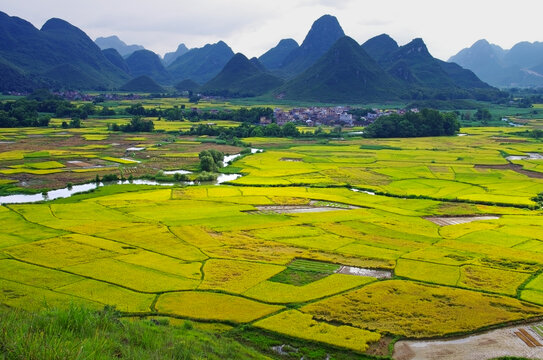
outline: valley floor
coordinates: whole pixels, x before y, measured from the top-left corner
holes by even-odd
[[[521,136],[516,128],[463,128],[464,137],[371,140],[355,138],[322,142],[248,137],[243,141],[266,151],[239,158],[224,171],[245,175],[223,185],[165,186],[112,185],[68,198],[30,204],[3,204],[0,214],[0,303],[10,308],[38,311],[45,305],[63,309],[69,304],[81,304],[92,310],[114,305],[122,317],[190,320],[229,332],[243,343],[262,345],[270,356],[278,356],[271,346],[300,344],[289,356],[296,359],[307,343],[321,350],[315,358],[351,358],[380,355],[397,359],[430,358],[457,359],[459,343],[464,352],[472,346],[485,353],[485,358],[507,355],[540,357],[543,333],[530,327],[543,319],[543,213],[535,196],[543,192],[543,179],[505,166],[513,164],[533,173],[543,173],[543,161],[526,154],[543,154],[543,142]],[[74,160],[90,165],[92,180],[95,166],[106,168],[102,174],[136,174],[178,169],[196,170],[198,152],[209,145],[204,139],[157,135],[89,134],[83,129],[63,134],[49,129],[29,130],[16,134],[2,129],[6,144],[0,144],[0,178],[4,191],[11,192],[26,181],[32,184],[56,184],[75,180]],[[241,148],[211,144],[232,154]],[[442,338],[470,335],[469,340],[447,340]],[[526,126],[541,127],[541,120],[532,120]],[[509,353],[498,350],[509,343]],[[145,150],[125,150],[130,147],[141,147]],[[514,330],[500,327],[514,324]]]

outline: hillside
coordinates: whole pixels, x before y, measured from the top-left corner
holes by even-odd
[[[293,51],[299,47],[298,43],[292,39],[283,39],[273,48],[269,50],[258,58],[259,60],[266,68],[271,70],[280,68],[284,61],[287,56]]]
[[[147,50],[140,50],[135,52],[126,59],[126,63],[128,66],[130,74],[136,77],[138,76],[145,75],[160,83],[168,83],[171,77],[164,67],[158,55],[151,51]]]
[[[201,48],[196,48],[177,58],[167,69],[171,75],[174,82],[187,79],[191,79],[199,83],[204,83],[210,80],[220,72],[226,64],[234,55],[230,47],[222,41],[215,44],[208,44]]]
[[[229,96],[238,96],[243,97],[260,95],[278,87],[282,84],[282,80],[262,70],[262,65],[258,66],[258,61],[255,57],[251,60],[247,59],[243,54],[238,53],[228,62],[219,74],[200,88],[199,91],[206,94]]]
[[[431,55],[422,39],[418,38],[405,45],[398,48],[394,51],[380,54],[379,62],[382,68],[409,88],[413,97],[423,93],[425,97],[447,99],[464,98],[489,99],[497,95],[498,91],[482,81],[473,73],[455,64],[449,64],[435,58]]]
[[[143,75],[129,81],[119,89],[123,91],[136,92],[144,92],[157,93],[165,91],[161,86],[157,84],[154,80],[147,76]]]
[[[417,38],[393,52],[383,58],[380,63],[391,75],[411,85],[423,87],[436,88],[445,88],[453,86],[453,82],[447,75],[436,60],[430,54],[422,39]]]
[[[338,21],[334,16],[328,15],[324,15],[315,21],[300,47],[295,49],[288,54],[284,60],[280,69],[283,74],[291,77],[301,73],[315,63],[322,56],[326,53],[337,40],[345,35]]]
[[[112,48],[118,51],[121,56],[126,57],[136,51],[140,50],[144,50],[144,47],[140,45],[128,45],[123,41],[114,35],[107,37],[98,37],[94,42],[103,50]]]
[[[126,73],[127,73],[131,72],[124,58],[120,55],[118,51],[113,48],[110,48],[102,50],[103,55],[114,65],[121,70]]]
[[[0,308],[0,322],[5,335],[0,335],[0,357],[7,359],[72,359],[81,358],[92,360],[122,358],[139,360],[150,359],[212,359],[216,360],[229,359],[266,359],[267,357],[227,336],[218,336],[214,333],[199,329],[191,321],[180,322],[176,325],[170,325],[170,320],[162,319],[136,320],[132,321],[121,319],[114,309],[108,307],[101,311],[93,310],[71,304],[69,308],[61,310],[48,308],[39,312],[27,312]]]
[[[63,87],[83,89],[100,89],[113,88],[128,80],[129,76],[110,62],[103,54],[99,47],[81,30],[60,19],[49,19],[40,30],[25,20],[15,17],[11,17],[0,11],[0,58],[4,59],[4,66],[9,65],[10,68],[18,69],[22,74],[36,81],[55,87]],[[13,83],[4,83],[5,88],[17,87],[18,80]]]
[[[0,91],[28,91],[36,87],[37,85],[34,81],[29,78],[18,69],[13,66],[2,59],[0,59]]]
[[[175,88],[180,91],[195,91],[199,89],[200,85],[192,80],[188,79],[181,81],[174,85]]]
[[[405,87],[389,75],[361,48],[357,42],[348,37],[343,37],[337,41],[327,53],[315,64],[303,73],[280,88],[277,93],[282,95],[287,99],[311,101],[350,102],[357,102],[387,99],[397,99],[405,91]]]

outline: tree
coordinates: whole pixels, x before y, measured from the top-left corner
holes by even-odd
[[[281,129],[275,122],[264,127],[263,130],[264,136],[275,137],[277,137],[281,135]]]
[[[131,119],[130,123],[125,125],[109,124],[108,126],[109,130],[113,131],[132,132],[152,132],[154,129],[154,125],[153,121],[144,119],[140,116],[136,116]]]
[[[222,167],[222,163],[224,159],[224,154],[218,150],[212,149],[208,149],[210,150],[205,150],[199,153],[200,167],[202,171],[213,172],[217,171],[219,167]]]
[[[487,124],[488,122],[492,120],[492,116],[488,109],[478,109],[476,113],[474,115],[475,119],[476,119],[483,122],[483,124]]]
[[[72,128],[80,128],[81,126],[81,122],[80,118],[76,117],[73,117],[70,122],[69,127]]]
[[[217,167],[214,161],[212,156],[207,155],[200,157],[200,169],[203,171],[209,172],[213,172],[217,171]]]
[[[298,129],[294,123],[288,122],[282,126],[281,131],[282,136],[287,137],[297,137],[301,134],[300,133]]]

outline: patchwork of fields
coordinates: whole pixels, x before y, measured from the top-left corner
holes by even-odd
[[[543,163],[541,159],[517,159],[531,153],[543,153],[543,143],[513,135],[519,128],[469,128],[463,130],[467,136],[436,139],[432,138],[338,141],[333,141],[326,145],[293,146],[285,150],[269,151],[236,163],[249,175],[234,181],[240,185],[261,186],[294,185],[327,186],[353,186],[368,190],[401,196],[421,196],[439,199],[458,200],[504,204],[530,205],[532,196],[543,191]],[[521,165],[525,172],[519,172],[515,165]],[[514,160],[508,161],[509,156],[517,156]]]
[[[0,129],[0,190],[6,193],[22,191],[21,182],[24,188],[34,190],[62,188],[68,183],[84,183],[94,180],[97,175],[101,177],[106,174],[114,174],[120,178],[139,177],[156,174],[161,171],[176,170],[195,170],[199,164],[198,153],[211,148],[230,154],[237,154],[243,149],[235,146],[207,143],[205,138],[180,138],[173,134],[165,133],[150,133],[141,135],[107,132],[107,123],[113,120],[92,119],[85,122],[88,127],[77,129],[46,128]],[[193,123],[188,122],[176,122],[156,121],[157,127],[174,127],[165,131],[189,130]],[[220,126],[233,126],[238,123],[218,122]],[[130,119],[117,119],[118,123],[127,123]],[[54,118],[53,123],[62,121]]]
[[[463,137],[373,140],[337,140],[324,144],[277,139],[244,139],[267,150],[242,158],[233,165],[246,175],[224,186],[143,188],[114,185],[66,199],[32,204],[8,204],[0,208],[0,303],[13,308],[34,309],[77,302],[98,309],[111,304],[128,316],[160,316],[239,326],[334,347],[373,354],[394,339],[423,339],[466,334],[506,324],[543,319],[543,212],[533,198],[543,191],[543,160],[528,158],[508,161],[507,157],[543,152],[543,142],[514,135],[516,128],[470,128]],[[61,135],[49,129],[29,129],[20,135],[3,128],[2,137],[15,143],[0,144],[0,185],[19,182],[22,173],[34,180],[47,175],[59,183],[85,170],[96,171],[95,165],[110,169],[142,168],[146,163],[164,169],[189,167],[197,161],[197,151],[210,146],[195,139],[175,138],[166,142],[164,134],[134,135],[85,132],[80,128]],[[124,153],[127,146],[145,147],[146,151],[127,158]],[[53,135],[59,138],[60,147],[45,147]],[[223,146],[222,150],[234,153],[240,148]],[[530,173],[516,172],[515,163]],[[91,165],[74,167],[74,161]],[[155,151],[157,157],[145,157]]]
[[[98,308],[113,304],[121,311],[134,315],[161,315],[234,324],[250,323],[258,328],[363,352],[383,336],[394,335],[412,338],[424,338],[469,332],[507,322],[543,317],[543,254],[540,212],[518,208],[459,204],[420,199],[401,200],[342,189],[322,189],[298,187],[254,187],[206,186],[126,192],[120,187],[113,187],[51,203],[7,205],[1,208],[0,225],[5,231],[0,240],[0,302],[9,306],[28,309],[76,301]],[[351,204],[357,208],[316,213],[262,214],[252,212],[259,205],[296,205],[318,199],[320,204]],[[499,214],[499,218],[441,227],[424,218],[453,211],[456,215]],[[391,270],[396,275],[392,280],[335,273],[340,265]]]

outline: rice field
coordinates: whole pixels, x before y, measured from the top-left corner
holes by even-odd
[[[250,330],[362,354],[375,354],[393,338],[423,339],[474,333],[508,323],[526,323],[543,318],[543,212],[533,198],[543,191],[543,179],[535,175],[543,160],[514,161],[529,173],[510,166],[507,156],[543,152],[543,142],[521,137],[509,128],[467,128],[463,137],[371,140],[350,138],[322,143],[287,139],[249,138],[243,140],[266,150],[238,159],[233,166],[245,175],[225,185],[171,186],[162,188],[110,186],[66,199],[29,204],[8,204],[0,206],[0,305],[32,310],[45,305],[63,306],[75,301],[97,309],[113,305],[126,316],[168,317],[218,325],[234,331]],[[171,132],[191,126],[191,122],[155,122],[164,133],[126,134],[108,132],[106,119],[90,119],[88,129],[0,129],[0,136],[13,143],[0,144],[0,189],[6,193],[29,189],[63,187],[69,182],[85,182],[107,173],[136,177],[167,169],[196,169],[200,150],[211,148],[235,154],[242,148],[209,143],[203,138],[180,137]],[[236,122],[220,122],[219,126],[237,126]],[[214,104],[202,102],[198,107],[210,107]],[[341,272],[345,266],[359,270]]]

